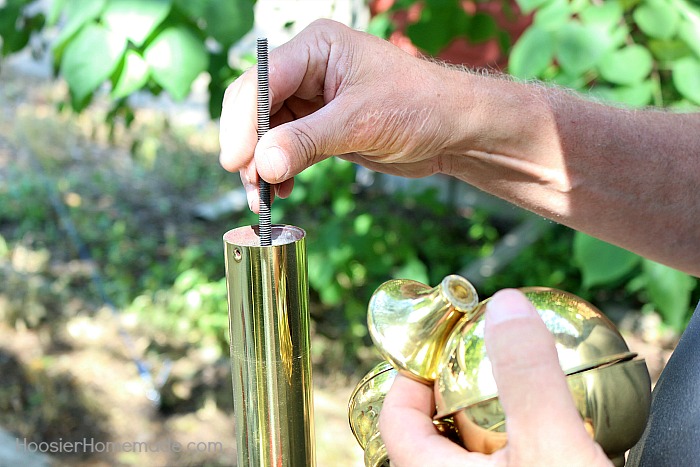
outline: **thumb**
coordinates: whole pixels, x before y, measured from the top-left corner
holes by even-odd
[[[537,452],[555,455],[553,451],[577,444],[595,446],[585,429],[575,405],[559,363],[553,336],[542,321],[534,307],[521,291],[509,289],[496,293],[487,304],[485,336],[486,346],[500,398],[506,417],[509,450],[513,453],[524,452]]]
[[[334,155],[338,155],[350,152],[347,146],[349,127],[347,120],[343,112],[335,110],[339,108],[338,101],[333,101],[317,111],[299,119],[282,124],[271,129],[262,137],[255,149],[255,164],[259,174],[262,178],[270,183],[277,184],[293,177],[312,165]]]

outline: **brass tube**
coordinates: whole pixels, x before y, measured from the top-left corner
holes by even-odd
[[[315,466],[314,428],[310,350],[308,295],[308,278],[304,230],[293,226],[273,225],[272,230],[272,246],[260,246],[258,226],[247,226],[231,230],[224,235],[228,299],[231,361],[235,413],[238,466],[274,467],[295,466]]]

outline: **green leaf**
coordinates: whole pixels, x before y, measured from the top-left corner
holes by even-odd
[[[659,0],[646,0],[638,7],[633,11],[633,19],[642,31],[650,37],[661,39],[670,39],[676,34],[678,27],[680,18],[676,8],[666,2]]]
[[[517,3],[522,13],[527,14],[535,10],[536,9],[541,7],[551,1],[549,0],[517,0]]]
[[[24,3],[20,1],[18,2],[10,2],[4,5],[0,10],[0,33],[2,45],[2,55],[8,55],[17,52],[25,47],[29,42],[31,31],[25,22],[26,20],[23,15]]]
[[[644,273],[647,277],[646,284],[646,290],[653,304],[663,318],[664,322],[679,332],[683,330],[690,308],[691,293],[696,284],[696,280],[684,273],[661,264],[645,259],[642,264]]]
[[[683,96],[697,104],[700,104],[700,61],[692,57],[686,57],[675,62],[673,66],[672,75],[672,80],[676,88]]]
[[[599,60],[607,51],[609,44],[604,35],[603,37],[595,27],[585,26],[577,22],[570,22],[561,27],[557,32],[555,41],[556,45],[555,55],[563,70],[567,73],[573,75],[580,74],[593,68]]]
[[[623,9],[621,4],[616,1],[608,1],[599,5],[591,4],[578,14],[583,24],[598,27],[603,31],[607,32],[614,28],[619,26],[623,18]]]
[[[171,7],[171,0],[110,0],[101,16],[105,25],[116,34],[121,35],[138,46],[142,46],[146,39],[165,18],[169,14]]]
[[[254,0],[228,0],[224,1],[209,1],[203,15],[206,25],[204,29],[207,35],[215,39],[226,50],[233,44],[241,39],[246,33],[252,29],[254,21]]]
[[[691,102],[685,99],[681,99],[673,102],[666,107],[676,113],[694,113],[698,112],[698,105]]]
[[[375,36],[386,39],[390,36],[394,29],[393,20],[392,22],[391,15],[387,12],[383,12],[373,17],[370,21],[366,32]]]
[[[428,274],[427,268],[424,263],[415,257],[411,257],[398,269],[394,272],[393,277],[399,279],[408,279],[417,281],[426,284],[430,281]]]
[[[341,196],[333,201],[331,209],[336,216],[341,217],[345,216],[349,214],[354,210],[356,205],[354,199],[348,196]]]
[[[373,220],[371,214],[364,213],[356,217],[353,224],[355,234],[361,237],[367,235],[372,225]]]
[[[47,13],[47,25],[52,26],[56,25],[56,24],[60,18],[61,12],[65,6],[67,0],[54,0],[50,2]]]
[[[679,28],[678,36],[685,42],[687,46],[693,50],[698,58],[700,58],[700,21],[693,22],[689,21],[683,21]]]
[[[648,42],[649,49],[655,58],[661,61],[673,61],[686,56],[692,53],[692,51],[685,41],[677,39],[667,40],[655,40],[653,39]]]
[[[587,80],[581,75],[569,75],[565,73],[556,73],[553,77],[549,78],[545,78],[545,80],[550,81],[556,84],[567,88],[574,89],[583,90],[587,84]]]
[[[479,43],[487,41],[496,36],[498,29],[496,22],[493,16],[485,13],[476,13],[471,20],[467,32],[467,36],[472,43]]]
[[[537,11],[534,17],[533,24],[537,26],[548,30],[553,31],[561,27],[570,21],[573,11],[568,0],[555,0],[545,6]]]
[[[574,237],[573,250],[574,261],[579,267],[582,274],[583,286],[587,288],[611,282],[619,279],[631,272],[642,258],[628,251],[577,231]]]
[[[643,81],[648,76],[652,69],[653,65],[653,59],[649,51],[644,47],[638,44],[634,44],[607,54],[603,57],[598,65],[598,70],[603,78],[612,83],[625,85],[629,85]]]
[[[66,22],[58,35],[53,42],[52,46],[54,50],[62,48],[71,37],[75,34],[86,24],[100,15],[103,10],[107,0],[71,0],[65,2],[65,8],[64,13],[66,18]]]
[[[525,79],[537,77],[551,64],[554,53],[554,46],[553,35],[550,31],[534,26],[532,26],[526,30],[513,47],[509,60],[509,72],[514,76]]]
[[[149,77],[149,68],[143,57],[133,50],[127,50],[124,56],[124,63],[120,74],[112,91],[111,95],[113,99],[120,99],[129,95],[136,91],[145,85]]]
[[[179,100],[184,99],[189,92],[192,83],[200,73],[206,70],[208,65],[208,56],[203,43],[189,28],[180,25],[165,29],[151,42],[144,52],[144,57],[151,69],[151,75],[153,79],[172,95],[174,99]]]
[[[123,38],[113,35],[110,31],[98,24],[89,24],[82,29],[66,47],[62,57],[60,70],[62,75],[66,80],[73,96],[76,101],[82,101],[92,93],[99,85],[110,77],[120,61],[126,45]]]
[[[600,87],[594,88],[591,92],[601,98],[616,103],[621,103],[629,106],[638,107],[643,107],[652,103],[655,84],[652,80],[647,80],[630,86],[610,87]]]
[[[450,2],[441,2],[437,4],[426,4],[421,12],[421,17],[419,21],[409,25],[406,29],[406,33],[415,45],[431,55],[436,55],[456,37],[466,33],[470,26],[471,17],[466,14],[459,4]]]
[[[630,40],[630,30],[628,24],[622,24],[612,29],[608,34],[607,39],[609,42],[609,48],[618,48],[627,45]]]

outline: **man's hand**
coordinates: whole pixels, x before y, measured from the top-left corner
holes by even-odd
[[[491,455],[469,452],[438,434],[432,423],[435,406],[432,388],[399,375],[386,398],[380,414],[379,427],[393,466],[403,467],[414,466],[579,466],[586,467],[611,465],[601,448],[589,436],[575,407],[558,360],[553,337],[547,329],[532,305],[522,293],[516,290],[504,290],[494,295],[487,305],[485,340],[499,392],[500,401],[505,411],[508,439],[507,446]]]
[[[461,132],[451,126],[455,119],[452,110],[457,102],[439,102],[451,75],[464,74],[412,56],[383,40],[327,20],[321,20],[312,24],[289,42],[271,51],[269,57],[270,74],[271,128],[256,146],[256,89],[257,69],[251,69],[229,86],[225,95],[221,119],[221,163],[228,171],[239,171],[252,209],[258,211],[258,175],[275,186],[279,197],[288,197],[293,185],[293,176],[320,160],[336,155],[382,172],[411,177],[418,177],[445,171],[455,153],[453,141]]]

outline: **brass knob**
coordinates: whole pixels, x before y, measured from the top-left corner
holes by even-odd
[[[377,429],[378,411],[372,412],[372,422],[368,423],[361,409],[370,401],[373,409],[380,407],[397,371],[434,387],[436,404],[435,424],[438,431],[455,439],[469,450],[490,453],[502,448],[507,442],[505,420],[484,342],[484,313],[487,300],[478,303],[476,291],[466,279],[453,275],[445,278],[438,287],[432,288],[414,281],[396,280],[385,283],[373,294],[368,311],[368,322],[371,336],[379,351],[388,361],[377,367],[362,380],[351,397],[349,414],[351,426],[362,447],[371,445],[372,452],[386,454]],[[638,441],[645,427],[651,397],[650,380],[645,361],[632,352],[612,322],[590,303],[568,292],[542,287],[520,288],[533,304],[554,338],[559,359],[576,406],[589,433],[615,463],[624,462],[624,453]],[[377,455],[365,459],[367,466],[380,467]],[[358,436],[359,426],[363,426],[362,436]]]
[[[454,327],[463,317],[470,318],[478,305],[478,296],[474,287],[465,279],[456,275],[449,275],[437,286],[433,288],[416,281],[399,279],[386,282],[375,291],[368,306],[368,327],[371,338],[382,355],[398,370],[407,376],[430,385],[437,375],[437,363],[446,340]]]

